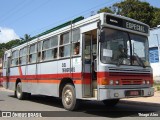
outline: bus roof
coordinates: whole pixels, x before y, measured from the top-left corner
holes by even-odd
[[[91,16],[89,17],[84,19],[84,18],[85,17],[81,16],[69,21],[57,26],[45,31],[46,32],[43,32],[31,38],[30,40],[22,42],[20,45],[16,46],[15,46],[12,48],[13,50],[19,48],[20,48],[29,42],[29,44],[33,42],[38,38],[39,39],[41,37],[43,37],[51,33],[62,29],[69,26],[70,25],[75,23],[77,24],[81,24],[78,26],[82,26],[82,25],[97,21],[99,19],[100,19],[101,16],[105,15],[109,15],[117,17],[123,19],[133,21],[137,23],[139,23],[145,25],[149,27],[149,26],[139,21],[123,16],[113,14],[109,13],[103,13],[105,12],[97,14],[93,16]],[[9,50],[5,51],[7,52],[11,51]]]

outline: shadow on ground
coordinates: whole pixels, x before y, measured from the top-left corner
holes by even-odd
[[[80,104],[79,108],[75,111],[74,112],[66,111],[41,111],[43,116],[51,117],[55,116],[53,117],[109,117],[113,118],[128,117],[139,117],[139,113],[147,114],[151,113],[155,113],[159,111],[160,111],[160,107],[158,110],[153,108],[151,109],[150,107],[146,106],[138,106],[133,104],[133,103],[128,105],[126,104],[120,103],[118,104],[114,107],[106,107],[102,102],[98,101],[81,101]],[[61,102],[61,99],[53,97],[38,95],[33,95],[26,101],[35,102],[41,104],[53,106],[54,107],[63,108],[63,106]],[[14,96],[10,95],[10,97],[14,97],[16,99]]]

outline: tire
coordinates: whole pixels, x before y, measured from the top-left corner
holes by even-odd
[[[114,99],[110,100],[103,100],[103,103],[106,105],[104,106],[111,107],[112,107],[116,105],[119,101],[119,99]]]
[[[15,94],[16,92],[16,97],[20,100],[24,99],[26,95],[26,93],[22,92],[22,84],[23,83],[19,82],[16,87],[16,90]]]
[[[66,84],[63,89],[62,92],[62,103],[65,109],[71,111],[76,110],[78,106],[78,100],[76,100],[75,88],[74,87],[72,84]]]

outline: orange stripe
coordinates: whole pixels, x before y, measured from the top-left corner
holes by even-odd
[[[27,83],[53,83],[60,84],[61,80],[52,80],[54,79],[50,80],[46,79],[40,80],[31,79],[33,80],[21,80],[22,82]],[[90,82],[87,82],[83,83],[82,80],[73,80],[74,84],[90,84]],[[13,79],[8,82],[16,82],[16,79]]]

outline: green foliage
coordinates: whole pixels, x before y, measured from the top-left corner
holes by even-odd
[[[17,39],[16,40],[12,40],[6,43],[0,43],[0,58],[2,58],[5,50],[10,49],[15,46],[19,45],[21,40]]]
[[[23,41],[27,41],[31,39],[31,36],[27,34],[25,34],[23,39],[22,37],[21,39]]]
[[[108,13],[114,13],[110,8],[106,7],[104,8],[99,10],[97,13],[107,12]]]

